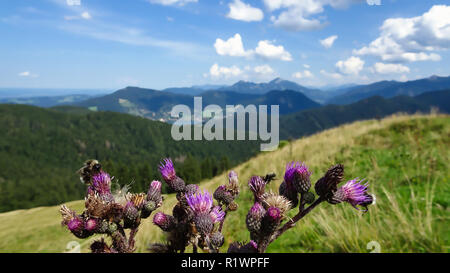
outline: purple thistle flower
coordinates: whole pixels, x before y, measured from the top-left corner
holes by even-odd
[[[69,221],[67,225],[69,230],[73,232],[81,231],[83,229],[84,225],[82,219],[76,217]]]
[[[162,230],[167,232],[173,230],[175,227],[175,219],[173,216],[165,214],[161,212],[157,212],[159,213],[156,213],[153,219],[153,223],[162,229]]]
[[[211,210],[210,215],[214,223],[216,222],[220,222],[224,219],[225,215],[225,214],[224,210],[223,212],[220,206],[216,206]]]
[[[97,227],[97,220],[92,218],[88,220],[87,220],[85,224],[85,229],[88,231],[94,231]]]
[[[101,171],[101,172],[97,173],[92,176],[92,183],[90,187],[88,189],[89,192],[92,192],[97,193],[101,195],[107,195],[111,194],[110,186],[111,184],[111,178],[109,174],[105,172]]]
[[[209,192],[205,190],[203,194],[199,192],[195,194],[187,194],[186,199],[188,204],[194,212],[198,214],[201,213],[209,213],[212,206],[213,206],[213,202],[212,197],[209,193]]]
[[[161,189],[162,183],[159,181],[155,180],[151,182],[150,186],[150,190],[152,190],[152,192],[156,191],[160,191]]]
[[[343,198],[343,201],[345,201],[349,203],[358,210],[357,205],[368,204],[366,203],[371,203],[372,199],[372,198],[367,192],[368,187],[368,183],[363,184],[361,183],[365,180],[360,180],[356,178],[347,182],[341,187],[337,190],[342,194]]]
[[[233,171],[230,171],[228,175],[230,185],[232,183],[238,183],[238,176],[236,172],[232,170]]]
[[[282,214],[279,208],[275,207],[269,207],[267,210],[267,216],[272,219],[270,220],[277,221],[282,218]]]
[[[259,200],[260,197],[264,194],[266,182],[259,176],[254,176],[252,177],[251,177],[248,183],[249,186],[251,190],[254,194],[256,199]]]
[[[169,158],[164,159],[164,162],[161,162],[161,165],[159,166],[159,170],[162,176],[166,182],[174,180],[176,178],[176,174],[172,160]]]
[[[288,185],[289,186],[293,184],[296,175],[304,176],[310,178],[308,177],[312,174],[311,173],[306,165],[302,162],[294,162],[296,161],[289,163],[286,165],[285,176],[284,174],[284,179]]]

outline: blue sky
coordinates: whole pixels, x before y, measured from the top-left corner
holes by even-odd
[[[336,85],[350,83],[367,83],[382,80],[409,80],[435,75],[450,76],[450,7],[448,1],[420,0],[224,0],[80,0],[80,5],[76,5],[77,0],[1,0],[0,5],[0,87],[55,88],[97,88],[116,89],[130,85],[156,89],[203,84],[230,84],[240,80],[260,82],[279,77],[309,86]]]

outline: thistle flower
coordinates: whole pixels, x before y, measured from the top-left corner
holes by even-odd
[[[187,195],[186,198],[188,204],[194,212],[198,214],[203,213],[209,213],[211,208],[213,204],[212,196],[210,195],[208,191],[205,190],[203,194],[201,192],[194,194]]]
[[[168,232],[174,229],[175,227],[175,220],[173,216],[165,214],[161,212],[157,212],[159,213],[156,213],[153,219],[153,223],[159,227],[164,231]]]
[[[78,217],[76,217],[74,218],[68,222],[67,226],[70,231],[73,232],[79,232],[83,230],[84,228],[84,224],[82,219]]]
[[[228,175],[230,185],[231,184],[238,184],[238,176],[236,172],[232,170],[233,171],[230,171]]]
[[[343,202],[347,202],[353,206],[354,208],[358,209],[357,205],[364,205],[365,207],[372,202],[372,198],[367,192],[368,187],[368,183],[362,184],[364,180],[359,180],[358,178],[354,178],[356,179],[350,180],[337,190],[332,199]]]
[[[330,200],[330,199],[336,191],[337,189],[337,185],[342,181],[344,174],[344,167],[342,164],[338,164],[334,166],[333,166],[327,171],[325,175],[316,182],[315,186],[315,190],[318,195],[325,199]]]
[[[160,163],[159,170],[164,180],[173,190],[177,192],[181,192],[184,191],[185,187],[185,183],[182,179],[177,176],[174,167],[172,160],[168,158],[163,160],[165,161]]]
[[[271,192],[264,194],[262,198],[262,203],[267,207],[265,208],[274,207],[278,208],[283,215],[286,212],[292,207],[291,202],[284,197]]]
[[[88,194],[97,194],[105,201],[109,201],[107,202],[113,201],[113,198],[111,192],[111,178],[109,174],[103,171],[102,171],[98,173],[97,173],[92,176],[92,182],[90,186],[88,188]]]
[[[71,220],[75,218],[76,214],[75,211],[74,211],[70,209],[65,205],[62,205],[60,208],[60,212],[62,216],[63,220],[62,223],[63,225],[67,225]]]
[[[85,223],[84,227],[87,231],[91,231],[91,232],[95,230],[98,226],[98,221],[96,219],[92,218],[88,220]]]
[[[165,181],[170,181],[176,178],[176,173],[172,160],[169,158],[167,158],[163,160],[165,162],[161,162],[161,164],[159,167],[160,172]]]
[[[252,192],[254,193],[255,201],[259,201],[259,200],[264,193],[266,184],[264,180],[259,176],[254,176],[252,177],[251,177],[248,183],[249,186]]]
[[[216,206],[211,210],[210,214],[211,218],[214,223],[219,222],[223,220],[225,216],[225,212],[223,211],[222,210],[220,206]]]
[[[271,234],[277,229],[280,224],[283,217],[283,212],[282,214],[281,210],[277,207],[272,206],[268,208],[264,217],[262,220],[261,231],[265,238],[266,236]]]
[[[104,240],[104,238],[99,239],[101,240],[97,240],[92,243],[90,247],[92,253],[111,253],[114,251],[110,249],[110,248],[106,243]]]
[[[311,174],[311,173],[308,168],[304,163],[300,162],[294,162],[296,161],[289,163],[286,165],[286,169],[284,177],[284,179],[288,185],[292,185],[294,187],[297,192],[302,193],[307,192],[311,186],[310,178]]]

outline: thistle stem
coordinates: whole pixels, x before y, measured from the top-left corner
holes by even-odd
[[[287,222],[273,234],[269,240],[265,243],[258,247],[258,252],[263,253],[264,253],[268,245],[278,238],[281,235],[286,231],[294,226],[301,219],[305,216],[313,209],[322,202],[325,200],[320,197],[317,199],[309,206],[306,209],[300,208],[298,214],[293,217],[292,219]],[[303,196],[300,198],[303,199]]]

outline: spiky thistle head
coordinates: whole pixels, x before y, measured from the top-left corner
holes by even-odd
[[[283,196],[275,194],[276,193],[271,192],[264,194],[262,197],[262,202],[265,206],[267,208],[271,207],[275,207],[278,208],[283,215],[292,207],[291,202]]]
[[[256,200],[258,201],[264,193],[266,184],[264,180],[259,176],[252,176],[249,181],[248,184],[251,190],[254,194]]]
[[[340,196],[342,201],[347,202],[357,209],[358,209],[358,205],[366,206],[372,202],[373,198],[367,193],[368,187],[368,183],[363,184],[364,180],[360,180],[357,178],[348,181],[338,189],[335,195]]]
[[[170,181],[176,178],[176,172],[172,161],[170,158],[166,158],[160,163],[159,170],[162,176],[166,182],[169,181]]]
[[[86,221],[84,226],[87,231],[94,231],[98,226],[98,220],[93,218],[92,218]]]
[[[190,194],[186,195],[186,199],[188,204],[193,211],[197,214],[204,213],[209,213],[213,204],[212,196],[211,196],[209,192],[205,190],[204,193],[200,192],[194,194]]]
[[[222,210],[220,206],[216,206],[211,210],[210,214],[211,218],[212,219],[214,223],[219,222],[223,220],[225,216],[225,212],[223,211]]]
[[[310,179],[311,173],[306,165],[302,162],[294,162],[296,161],[286,164],[286,169],[284,177],[285,182],[287,183],[288,189],[294,188],[298,193],[303,193],[308,191],[311,185]]]
[[[92,177],[92,182],[90,186],[88,188],[88,193],[96,193],[100,195],[101,196],[111,196],[111,178],[109,174],[103,171],[99,171],[101,172],[95,173]]]

